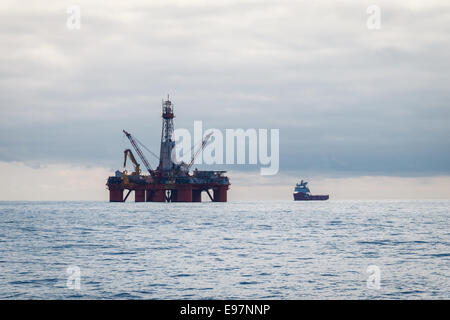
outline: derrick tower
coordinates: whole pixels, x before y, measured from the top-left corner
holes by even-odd
[[[173,137],[174,127],[173,120],[174,116],[173,109],[173,105],[168,96],[167,99],[162,101],[162,131],[161,136],[160,157],[159,169],[163,174],[167,174],[173,169],[174,165],[172,158],[172,154],[175,143]]]

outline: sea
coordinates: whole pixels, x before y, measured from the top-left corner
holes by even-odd
[[[331,200],[318,202],[268,201],[214,203],[145,203],[71,202],[0,202],[0,299],[290,299],[450,299],[450,200],[405,201],[343,201]]]

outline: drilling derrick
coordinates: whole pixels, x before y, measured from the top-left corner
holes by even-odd
[[[126,149],[124,155],[124,167],[128,155],[135,166],[135,172],[129,176],[126,171],[121,172],[117,170],[115,176],[110,176],[106,184],[110,193],[110,202],[125,202],[132,191],[134,191],[136,202],[202,202],[202,192],[206,193],[213,202],[226,202],[230,183],[228,177],[224,176],[225,171],[202,171],[195,169],[191,175],[190,169],[199,153],[206,145],[212,133],[206,135],[188,164],[183,162],[176,163],[173,154],[175,144],[174,137],[174,116],[173,105],[168,96],[166,100],[162,100],[162,125],[160,151],[160,158],[127,131],[123,131],[150,175],[141,174],[138,164],[130,149]],[[152,170],[150,164],[139,145],[158,159],[158,166],[156,170]],[[125,189],[127,193],[124,198]]]
[[[172,160],[172,154],[175,144],[173,137],[174,126],[173,121],[174,115],[173,110],[173,106],[168,96],[166,101],[162,101],[162,131],[161,135],[160,158],[159,169],[164,176],[169,175],[174,168],[174,164]]]

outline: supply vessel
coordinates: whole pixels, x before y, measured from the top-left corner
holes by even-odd
[[[308,182],[301,180],[301,182],[296,184],[293,195],[295,201],[310,201],[317,200],[321,201],[329,199],[329,195],[312,195],[309,188],[307,186]]]
[[[205,147],[212,133],[205,136],[194,151],[189,163],[177,162],[174,155],[174,109],[168,95],[167,100],[162,100],[162,130],[159,156],[155,154],[130,133],[124,130],[123,132],[130,142],[138,157],[144,165],[148,173],[142,174],[140,165],[131,149],[124,149],[124,171],[117,170],[114,176],[109,177],[106,184],[109,191],[109,202],[125,202],[134,190],[135,202],[201,202],[203,191],[213,202],[227,202],[227,193],[230,183],[225,171],[201,171],[196,169],[190,174],[190,170],[196,158]],[[157,168],[153,169],[141,148],[143,148],[158,160]],[[126,169],[127,158],[134,164],[134,172],[129,173]]]

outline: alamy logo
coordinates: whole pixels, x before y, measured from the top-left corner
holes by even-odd
[[[81,284],[81,271],[79,267],[77,266],[70,266],[66,269],[66,273],[68,276],[67,280],[66,285],[68,289],[76,290],[80,290]]]
[[[375,265],[371,265],[367,267],[366,272],[370,275],[367,279],[367,288],[370,289],[379,290],[380,288],[381,274],[380,268]]]
[[[366,11],[369,16],[368,16],[366,24],[368,29],[371,30],[377,30],[381,28],[381,10],[379,6],[375,5],[372,5],[368,7]]]
[[[77,5],[72,5],[67,8],[67,14],[69,14],[69,17],[67,18],[66,25],[69,30],[79,30],[81,27],[81,10],[79,6]]]
[[[202,141],[206,136],[210,137],[203,150],[199,149],[199,153],[195,159],[194,164],[243,164],[260,165],[260,171],[261,175],[274,175],[278,173],[279,167],[279,129],[226,129],[224,134],[220,129],[207,129],[203,134],[203,128],[202,121],[194,121],[194,142]],[[182,128],[174,130],[175,148],[175,155],[176,159],[188,163],[192,156],[192,137],[190,131]]]

